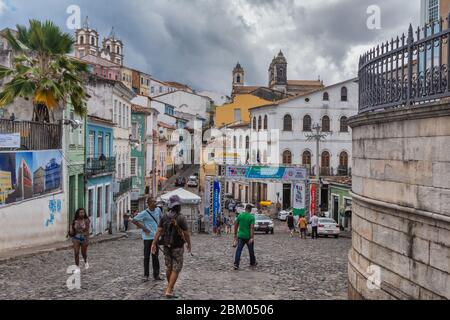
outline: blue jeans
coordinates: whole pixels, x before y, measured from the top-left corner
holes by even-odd
[[[240,265],[240,261],[243,249],[246,244],[247,246],[249,251],[250,259],[250,265],[252,266],[256,266],[256,260],[254,250],[254,243],[249,243],[250,239],[238,239],[238,244],[236,252],[235,261],[234,265],[237,267],[241,266]]]

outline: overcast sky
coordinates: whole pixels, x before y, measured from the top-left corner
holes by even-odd
[[[83,17],[88,15],[92,26],[103,36],[109,35],[112,25],[125,45],[125,65],[150,73],[158,79],[188,84],[198,90],[210,90],[228,94],[231,89],[231,72],[238,60],[244,68],[246,85],[267,85],[268,67],[273,57],[282,49],[288,61],[288,78],[292,80],[299,79],[317,79],[319,75],[327,85],[356,76],[359,54],[372,45],[407,31],[409,23],[418,24],[420,0],[412,0],[125,0],[0,0],[0,29],[26,23],[31,18],[52,20],[68,32],[66,25],[68,5],[79,5]],[[369,5],[378,5],[381,10],[381,29],[369,30],[366,23],[369,16],[366,12]]]

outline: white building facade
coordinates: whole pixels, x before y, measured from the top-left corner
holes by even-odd
[[[312,175],[319,169],[322,177],[338,175],[347,176],[351,174],[352,143],[351,130],[347,124],[347,120],[358,113],[358,85],[355,78],[311,93],[280,101],[273,105],[258,107],[250,110],[251,115],[250,154],[250,164],[257,165],[295,165],[307,167]],[[252,201],[268,200],[274,202],[280,201],[284,207],[290,207],[292,203],[292,196],[292,192],[287,191],[288,186],[282,184],[272,183],[257,186],[258,191],[252,190]],[[321,126],[321,133],[326,134],[325,140],[320,143],[320,150],[318,155],[315,140],[308,139],[317,124]],[[317,155],[319,159],[319,168],[316,167]]]

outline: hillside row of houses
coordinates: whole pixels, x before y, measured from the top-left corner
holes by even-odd
[[[91,218],[93,236],[123,230],[123,217],[126,213],[144,209],[147,197],[156,197],[165,181],[176,173],[177,169],[195,160],[192,143],[196,129],[201,132],[202,127],[209,124],[213,100],[207,96],[199,94],[189,87],[173,81],[167,82],[156,79],[147,73],[125,66],[123,42],[116,37],[114,31],[103,40],[101,50],[99,46],[99,35],[86,21],[82,28],[76,31],[74,59],[85,62],[89,67],[90,75],[85,85],[89,96],[87,103],[88,113],[86,117],[79,117],[69,104],[54,113],[58,123],[40,124],[32,123],[32,107],[30,102],[20,99],[0,111],[0,133],[6,136],[20,133],[20,147],[0,149],[0,214],[5,232],[0,235],[0,251],[19,247],[36,246],[66,239],[69,226],[78,208],[85,208]],[[0,65],[10,67],[15,54],[3,36],[7,30],[0,31]],[[59,209],[49,225],[49,214],[55,214],[53,203],[60,203]],[[46,180],[50,169],[60,179]],[[37,160],[47,161],[39,167],[35,166]],[[26,196],[17,197],[18,192],[26,192]],[[29,169],[26,180],[21,177]]]

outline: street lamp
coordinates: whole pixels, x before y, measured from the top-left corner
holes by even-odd
[[[329,136],[325,133],[321,132],[322,127],[318,124],[315,124],[312,129],[313,129],[311,134],[306,134],[307,140],[308,142],[315,141],[316,143],[316,180],[318,187],[318,195],[319,203],[321,198],[320,167],[320,142],[325,141],[327,136]],[[320,210],[320,206],[317,206],[317,210],[318,210],[317,214],[319,217]]]

